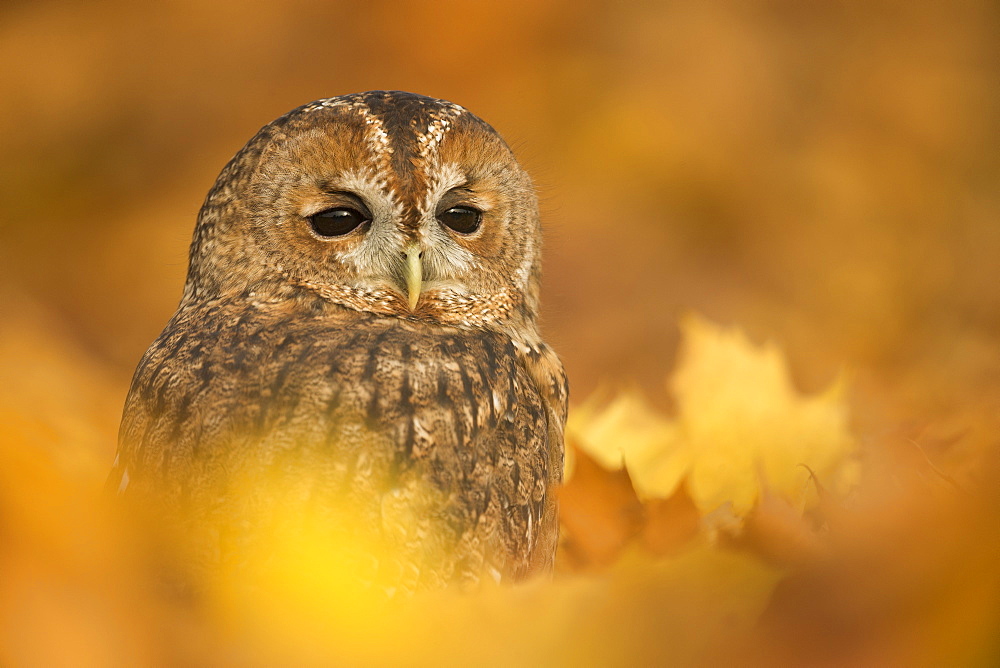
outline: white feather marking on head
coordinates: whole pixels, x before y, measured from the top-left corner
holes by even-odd
[[[423,170],[428,176],[428,192],[422,208],[421,214],[426,214],[428,207],[433,205],[429,198],[436,191],[440,189],[440,181],[454,175],[453,171],[443,170],[438,150],[445,136],[452,126],[452,120],[464,113],[465,109],[456,104],[442,102],[442,108],[431,112],[427,128],[424,132],[416,134],[418,153]],[[457,165],[453,169],[457,172]]]
[[[310,112],[325,108],[347,108],[362,118],[365,124],[365,132],[366,144],[369,149],[376,164],[375,168],[370,169],[371,174],[380,173],[384,175],[382,179],[375,179],[374,181],[387,199],[392,201],[395,207],[401,211],[402,207],[399,203],[399,194],[389,185],[388,176],[392,172],[391,165],[391,158],[394,151],[391,145],[388,134],[381,119],[373,113],[360,94],[351,95],[318,100],[304,107],[303,111]]]
[[[426,241],[425,263],[432,274],[441,279],[448,279],[473,268],[475,259],[471,252],[457,244],[437,223],[435,209],[437,203],[450,189],[463,184],[466,180],[466,176],[455,163],[441,164],[439,149],[444,138],[453,125],[453,119],[467,112],[464,108],[455,104],[442,101],[440,107],[432,111],[426,130],[415,135],[420,165],[427,178],[425,194],[419,206],[420,234]]]

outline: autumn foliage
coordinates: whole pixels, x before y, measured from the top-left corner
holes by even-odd
[[[996,665],[1000,660],[1000,220],[998,142],[1000,123],[1000,13],[990,2],[794,2],[532,3],[396,2],[125,3],[15,2],[0,7],[0,144],[0,582],[0,665],[926,665]],[[312,98],[374,88],[399,88],[455,100],[490,121],[505,135],[539,184],[546,227],[543,330],[566,364],[572,384],[566,483],[560,492],[562,536],[554,578],[516,587],[386,598],[344,576],[357,546],[320,530],[294,510],[276,529],[277,556],[217,582],[201,603],[165,596],[148,583],[162,556],[148,539],[148,520],[107,514],[102,494],[130,372],[177,304],[196,210],[222,164],[261,124]]]

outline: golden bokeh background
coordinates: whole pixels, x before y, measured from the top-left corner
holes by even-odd
[[[35,599],[32,576],[60,601],[82,586],[97,600],[112,600],[100,614],[128,621],[132,605],[151,606],[140,594],[118,592],[104,563],[130,564],[121,536],[86,512],[114,455],[116,428],[131,372],[173,311],[182,288],[188,243],[200,202],[224,164],[262,124],[313,99],[372,89],[400,89],[453,100],[489,121],[506,137],[539,186],[546,232],[543,331],[566,363],[575,405],[599,392],[642,391],[663,414],[675,408],[666,380],[675,365],[684,314],[694,312],[782,348],[798,391],[814,394],[844,376],[851,432],[863,449],[890,441],[912,443],[935,472],[981,504],[988,520],[961,525],[957,545],[998,545],[985,527],[1000,525],[997,499],[1000,377],[1000,6],[988,0],[835,2],[790,0],[637,2],[542,0],[496,3],[467,0],[339,2],[258,0],[254,2],[9,0],[0,7],[0,333],[2,439],[0,470],[0,586],[0,662],[60,658],[45,647],[53,629],[94,649],[89,658],[171,660],[141,624],[108,649],[90,637],[88,613],[52,603],[52,626],[16,622]],[[941,657],[998,629],[989,598],[933,628],[976,627],[975,640],[952,631]],[[908,506],[877,517],[905,524],[916,510]],[[885,661],[901,656],[889,642],[866,658]],[[933,543],[941,528],[931,522],[920,544]],[[899,483],[892,461],[881,481]],[[964,568],[943,558],[939,573]]]

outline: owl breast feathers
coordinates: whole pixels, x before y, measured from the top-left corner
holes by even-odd
[[[191,248],[187,282],[177,311],[136,369],[124,412],[117,455],[108,483],[123,504],[150,507],[193,537],[187,555],[206,568],[240,559],[274,527],[310,517],[331,535],[379,546],[368,575],[394,587],[415,588],[474,584],[485,577],[513,582],[551,568],[558,534],[556,488],[561,481],[567,386],[561,363],[538,333],[540,225],[532,183],[499,135],[486,123],[452,103],[406,93],[378,91],[311,102],[266,125],[224,168],[200,212]]]

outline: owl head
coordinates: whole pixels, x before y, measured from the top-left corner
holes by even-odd
[[[534,320],[538,301],[540,227],[534,186],[503,139],[487,123],[453,103],[403,92],[375,91],[321,100],[299,107],[262,128],[223,170],[201,210],[194,237],[184,302],[230,297],[280,301],[306,294],[354,310],[467,327],[490,327]]]

